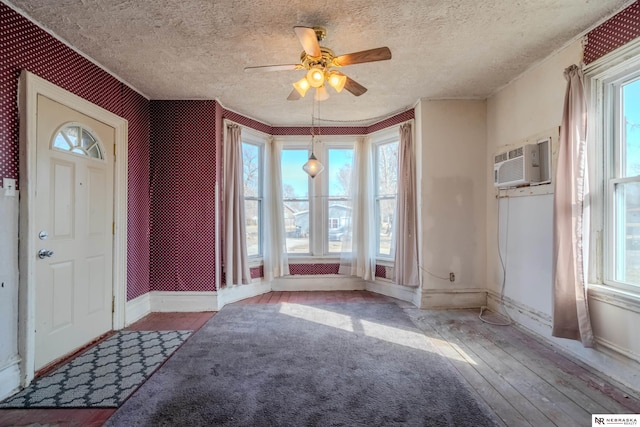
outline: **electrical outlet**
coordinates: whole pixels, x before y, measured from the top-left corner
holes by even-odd
[[[455,274],[452,272],[450,272],[449,277],[450,282],[454,282],[455,280]]]
[[[16,180],[14,179],[7,178],[3,178],[3,185],[5,196],[10,197],[15,197],[16,192],[15,188],[16,184]]]

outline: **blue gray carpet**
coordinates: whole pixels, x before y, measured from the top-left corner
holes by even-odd
[[[501,424],[479,395],[472,389],[426,335],[412,321],[408,313],[395,303],[345,303],[310,305],[284,303],[261,305],[227,305],[209,321],[129,399],[108,419],[107,426],[428,426],[492,426]]]
[[[121,331],[84,352],[53,372],[36,380],[28,387],[0,404],[0,408],[84,408],[117,407],[151,375],[190,335],[191,331]]]

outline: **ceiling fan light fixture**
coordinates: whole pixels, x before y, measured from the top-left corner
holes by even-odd
[[[296,82],[292,84],[295,90],[299,93],[301,97],[304,97],[306,93],[309,89],[311,87],[306,77],[303,77],[303,78]]]
[[[347,80],[346,76],[336,71],[331,71],[329,74],[327,79],[330,86],[333,87],[339,94],[343,89]]]
[[[309,84],[313,87],[317,88],[321,87],[324,83],[325,78],[323,69],[320,67],[313,67],[307,72],[306,78]]]
[[[313,98],[317,101],[323,101],[328,99],[329,97],[329,93],[324,85],[317,88],[316,89],[315,94],[315,98]]]

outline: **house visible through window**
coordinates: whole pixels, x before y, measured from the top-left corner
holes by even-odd
[[[350,191],[350,184],[353,160],[353,143],[343,142],[324,142],[314,148],[315,154],[324,166],[324,171],[312,179],[301,169],[310,155],[307,147],[300,147],[290,144],[282,150],[281,161],[283,204],[287,252],[291,255],[308,255],[312,256],[337,255],[344,251],[350,251],[351,247],[343,247],[343,238],[350,225],[352,207]]]
[[[284,224],[287,252],[291,254],[311,254],[310,239],[312,231],[311,226],[314,216],[310,210],[309,187],[309,178],[302,168],[308,158],[310,152],[306,149],[283,149],[281,155],[281,164]]]
[[[351,177],[353,165],[353,147],[345,148],[328,148],[326,156],[328,160],[326,169],[325,182],[327,182],[327,195],[328,193],[326,213],[328,229],[326,233],[328,240],[326,247],[328,253],[338,253],[351,251],[350,243],[350,239],[343,240],[351,224],[352,207],[351,194]],[[343,247],[346,243],[347,247]]]
[[[262,255],[263,218],[263,167],[264,163],[263,158],[263,145],[258,143],[243,141],[242,146],[243,173],[244,181],[244,201],[246,228],[246,235],[247,255],[250,257],[258,257]]]

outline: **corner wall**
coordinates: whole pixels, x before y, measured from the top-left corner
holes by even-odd
[[[214,101],[151,101],[151,153],[150,170],[151,194],[150,291],[187,291],[210,292],[216,290],[215,273],[216,262],[215,243],[215,196],[216,174],[220,160],[216,154],[219,126],[216,122],[218,104]]]
[[[594,300],[590,290],[589,300],[592,323],[598,344],[597,350],[584,348],[581,342],[551,337],[553,287],[553,186],[542,186],[536,189],[501,191],[501,198],[497,199],[491,175],[485,176],[487,233],[486,238],[487,269],[486,280],[489,291],[489,305],[493,310],[502,311],[500,302],[502,283],[504,277],[504,306],[515,321],[575,355],[598,370],[635,389],[640,389],[639,354],[634,353],[633,346],[637,346],[637,333],[628,332],[640,323],[640,314],[613,301]],[[488,99],[487,106],[487,135],[488,147],[485,160],[486,165],[493,165],[493,156],[505,146],[534,142],[543,136],[552,136],[556,152],[558,141],[558,128],[561,123],[566,84],[563,72],[569,65],[581,63],[582,45],[577,41],[543,61]],[[498,253],[498,237],[506,272],[505,277]]]
[[[419,155],[419,176],[421,248],[422,308],[459,307],[479,307],[486,304],[485,275],[485,182],[488,171],[485,160],[486,146],[486,101],[466,100],[422,101],[419,105],[419,133],[415,134],[420,145],[415,149]],[[453,283],[449,279],[449,273],[456,275]]]
[[[19,179],[18,148],[19,138],[17,101],[18,81],[21,70],[25,69],[129,121],[128,160],[128,246],[127,269],[128,283],[127,296],[129,300],[149,291],[149,236],[149,198],[148,194],[149,130],[148,100],[59,41],[5,4],[0,3],[0,26],[2,33],[0,44],[0,93],[0,180],[5,177]]]

